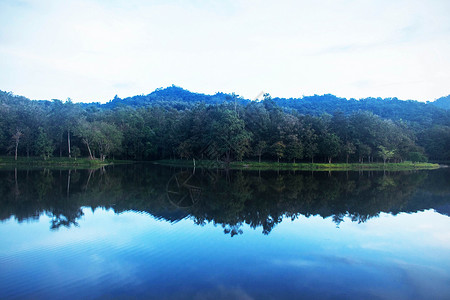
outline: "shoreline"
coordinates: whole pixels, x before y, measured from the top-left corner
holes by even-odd
[[[357,163],[330,163],[305,163],[265,162],[244,161],[242,162],[231,162],[227,165],[229,169],[244,170],[278,170],[327,171],[381,171],[385,170],[394,171],[427,170],[437,169],[441,167],[439,164],[433,163],[415,163],[411,162],[395,163],[363,163],[365,164]],[[153,161],[154,164],[169,166],[194,167],[194,164],[192,160],[178,160],[163,160]],[[223,169],[227,167],[226,162],[216,161],[209,161],[201,160],[195,162],[195,168],[201,168],[212,169],[219,168]]]
[[[52,158],[45,160],[41,158],[35,157],[23,158],[18,158],[17,162],[14,158],[7,157],[0,157],[0,168],[5,167],[45,167],[68,168],[72,167],[79,168],[95,168],[117,164],[122,164],[135,163],[132,161],[108,160],[102,161],[97,159],[93,160],[88,159],[84,158]]]
[[[255,161],[230,162],[228,165],[222,161],[198,160],[194,163],[196,168],[215,169],[253,170],[286,170],[315,171],[381,171],[385,170],[392,171],[428,170],[432,170],[448,166],[435,163],[415,163],[411,162],[395,163],[348,163],[305,163],[269,162],[265,161],[260,163]],[[97,168],[111,165],[122,164],[148,163],[165,166],[194,167],[193,160],[184,160],[180,159],[170,160],[171,159],[143,162],[124,160],[106,160],[104,161],[81,158],[76,159],[72,158],[52,158],[45,160],[41,158],[32,157],[28,158],[20,158],[16,161],[10,157],[0,157],[0,168],[7,167],[30,167],[81,168]]]

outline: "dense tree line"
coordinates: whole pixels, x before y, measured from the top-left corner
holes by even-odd
[[[106,104],[76,104],[69,100],[36,101],[0,91],[0,155],[27,156],[40,156],[46,159],[52,156],[78,157],[144,160],[175,158],[200,158],[224,160],[263,159],[290,162],[306,161],[315,162],[335,162],[412,161],[437,160],[450,160],[450,112],[429,104],[391,99],[345,100],[331,95],[317,96],[315,102],[307,97],[300,99],[272,99],[267,93],[262,101],[249,101],[232,94],[217,94],[213,96],[191,93],[175,86],[146,95],[125,99],[116,98]]]

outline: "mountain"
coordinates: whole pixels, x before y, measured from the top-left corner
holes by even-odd
[[[425,103],[412,100],[405,101],[394,98],[366,98],[358,100],[354,99],[347,100],[346,98],[340,98],[330,94],[324,95],[317,95],[300,98],[285,99],[279,98],[274,99],[279,106],[295,110],[299,113],[303,114],[320,115],[324,113],[332,114],[336,111],[340,111],[348,115],[358,110],[369,111],[385,119],[400,120],[408,121],[426,125],[439,124],[448,124],[449,113],[441,108]]]
[[[222,93],[217,93],[214,95],[209,95],[191,92],[178,86],[173,85],[166,88],[160,88],[147,95],[137,95],[132,97],[128,97],[123,99],[116,97],[112,100],[102,106],[106,108],[112,108],[120,106],[145,107],[158,105],[159,106],[176,108],[177,109],[184,109],[196,103],[215,104],[220,104],[224,102],[230,102],[235,100],[234,95]],[[250,101],[236,97],[236,100],[243,104]]]
[[[361,100],[341,98],[331,94],[308,96],[300,98],[273,98],[274,102],[283,109],[289,111],[294,111],[300,114],[319,116],[323,114],[332,114],[337,111],[339,111],[347,115],[359,111],[369,111],[385,119],[400,120],[431,126],[432,125],[450,125],[450,112],[437,105],[436,102],[426,103],[413,100],[400,100],[396,98],[365,98]],[[158,89],[147,95],[139,95],[122,99],[117,97],[105,104],[96,104],[103,107],[111,109],[116,107],[127,106],[138,107],[159,106],[167,108],[174,108],[180,110],[186,109],[198,103],[203,103],[207,105],[214,105],[236,101],[238,104],[245,105],[253,101],[232,94],[218,93],[211,95],[191,92],[185,89],[173,85],[173,86]],[[436,100],[439,104],[444,102],[443,98]],[[447,100],[450,105],[450,100]]]
[[[358,111],[368,111],[385,119],[399,120],[426,126],[441,125],[450,126],[450,95],[440,98],[433,102],[426,103],[413,100],[400,100],[396,98],[375,98],[351,99],[341,98],[331,94],[307,96],[300,98],[273,98],[274,102],[282,109],[289,112],[295,112],[302,115],[308,115],[319,116],[325,114],[333,114],[338,111],[348,115]],[[152,107],[156,106],[168,109],[184,110],[200,103],[207,105],[215,105],[234,102],[244,106],[253,101],[236,95],[219,92],[213,95],[192,92],[177,86],[173,85],[165,88],[160,88],[147,95],[140,95],[124,98],[116,97],[105,104],[97,103],[81,103],[82,107],[95,107],[103,109],[114,109],[120,107]],[[13,101],[30,101],[29,99],[15,95]],[[50,101],[38,101],[42,106],[50,105]],[[5,97],[10,93],[1,92]]]
[[[437,99],[433,102],[429,102],[433,105],[443,109],[449,110],[450,108],[450,95],[447,96],[443,97]]]

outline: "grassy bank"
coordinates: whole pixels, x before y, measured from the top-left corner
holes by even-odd
[[[328,171],[345,171],[350,170],[354,171],[365,170],[384,170],[395,171],[427,169],[435,169],[439,168],[439,164],[406,162],[400,163],[366,163],[362,164],[358,163],[334,163],[330,164],[326,163],[291,163],[263,162],[245,161],[243,162],[231,162],[228,167],[232,169],[263,170],[305,170]],[[193,167],[193,160],[160,160],[155,162],[156,164],[186,167]],[[212,161],[204,161],[196,161],[196,167],[211,168],[226,168],[226,164],[222,162]]]
[[[128,161],[110,160],[100,161],[102,160],[93,160],[85,158],[68,158],[66,157],[62,158],[56,157],[45,160],[40,157],[18,157],[17,161],[12,157],[7,156],[5,157],[0,157],[0,166],[7,166],[30,167],[87,167],[92,168],[104,166],[112,164],[125,163],[129,163]]]

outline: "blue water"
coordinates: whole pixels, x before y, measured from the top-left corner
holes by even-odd
[[[223,234],[222,228],[210,224],[200,227],[188,219],[172,224],[135,212],[116,214],[112,210],[83,208],[84,215],[77,228],[49,231],[50,218],[42,215],[39,221],[19,224],[12,219],[2,223],[0,227],[1,244],[0,249],[0,288],[3,298],[55,299],[65,297],[73,298],[132,297],[168,299],[289,299],[299,298],[346,299],[350,298],[379,299],[446,299],[450,294],[450,218],[430,210],[412,214],[384,215],[360,225],[345,219],[338,227],[330,220],[319,217],[301,218],[294,221],[285,220],[268,236],[245,226],[243,235],[232,237]]]
[[[348,214],[338,223],[331,217],[316,215],[305,216],[301,214],[293,220],[286,216],[267,234],[262,234],[262,227],[253,228],[244,222],[239,224],[240,235],[224,234],[224,229],[234,225],[209,222],[197,225],[196,218],[189,214],[174,221],[133,209],[117,212],[112,208],[83,206],[76,225],[62,226],[55,230],[50,229],[54,216],[47,210],[19,222],[14,215],[0,222],[0,299],[127,299],[131,298],[152,299],[450,299],[450,217],[431,208],[413,212],[381,213],[363,222],[355,222]]]

